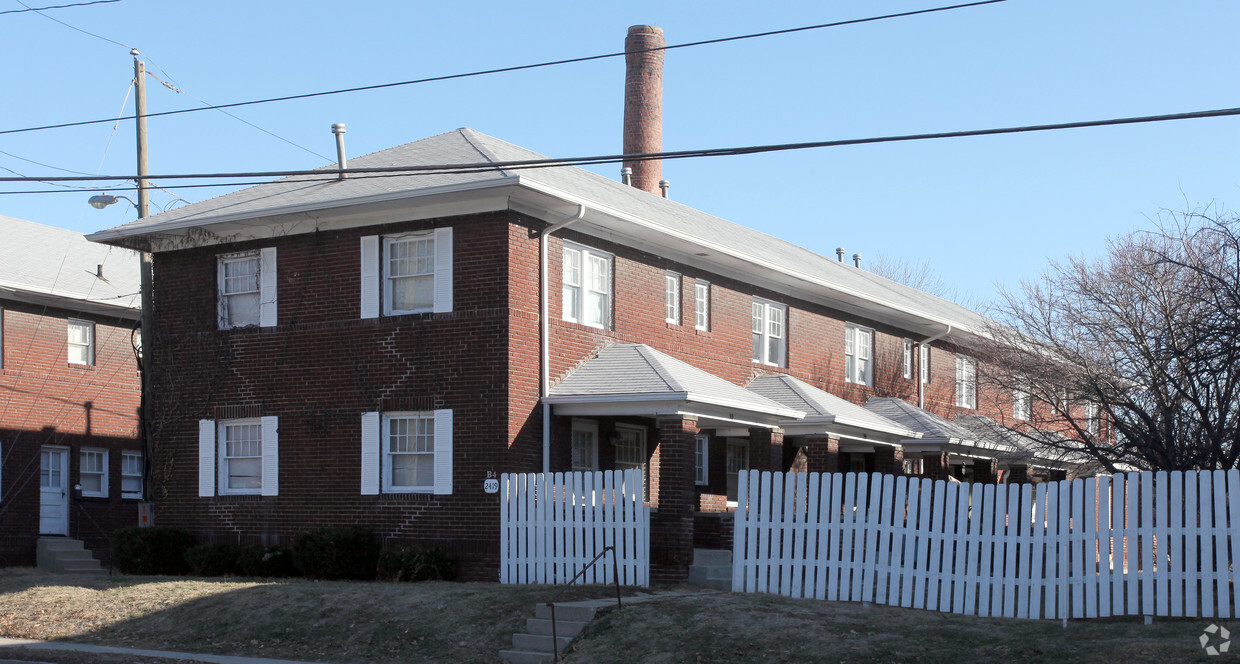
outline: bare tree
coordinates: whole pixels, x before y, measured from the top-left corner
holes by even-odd
[[[972,294],[963,293],[955,286],[948,284],[939,273],[932,269],[928,258],[917,261],[905,257],[897,258],[889,256],[880,252],[875,254],[866,269],[872,273],[916,289],[957,303],[975,309]]]
[[[1040,443],[1084,453],[1112,471],[1123,466],[1173,470],[1234,468],[1240,455],[1240,218],[1210,211],[1163,214],[1154,230],[1133,233],[1110,241],[1105,255],[1095,260],[1075,258],[1053,263],[1039,280],[1025,283],[1018,292],[1005,292],[997,316],[1005,325],[991,329],[990,362],[984,378],[1000,398],[1012,397],[1004,424]],[[1022,408],[1021,399],[1031,399],[1032,407]]]

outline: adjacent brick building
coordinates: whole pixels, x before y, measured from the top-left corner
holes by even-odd
[[[36,544],[40,536],[67,536],[79,538],[100,556],[108,555],[107,537],[115,528],[137,524],[137,505],[143,496],[144,456],[137,436],[140,384],[133,332],[139,317],[137,252],[87,242],[81,233],[0,216],[0,367],[0,559],[9,564],[34,564]]]
[[[1037,464],[1029,453],[964,434],[939,439],[863,406],[872,399],[893,400],[943,416],[1012,414],[1014,395],[977,395],[976,366],[968,351],[988,321],[963,307],[639,189],[575,168],[510,169],[504,165],[542,156],[466,128],[354,159],[347,179],[329,169],[239,191],[95,234],[91,240],[154,251],[153,427],[152,480],[159,523],[187,528],[203,539],[275,543],[322,524],[369,526],[389,544],[439,544],[461,556],[466,578],[494,580],[498,563],[498,496],[483,492],[483,481],[500,473],[641,467],[647,471],[655,580],[683,579],[694,546],[723,546],[729,537],[726,515],[740,468],[906,472],[994,481]],[[375,177],[367,167],[478,164]]]

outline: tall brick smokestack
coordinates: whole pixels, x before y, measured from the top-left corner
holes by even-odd
[[[626,65],[623,154],[657,153],[662,151],[662,72],[665,52],[661,50],[645,50],[665,47],[664,31],[656,26],[638,25],[629,28],[625,42]],[[658,184],[662,178],[661,160],[637,161],[626,160],[623,166],[632,168],[632,185],[647,192],[662,195]]]

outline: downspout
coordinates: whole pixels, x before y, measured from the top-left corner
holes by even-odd
[[[540,262],[539,318],[540,322],[540,399],[543,417],[542,428],[542,468],[544,473],[550,473],[551,423],[551,406],[546,401],[550,388],[550,350],[548,308],[548,237],[555,232],[582,219],[586,211],[585,204],[579,204],[575,214],[543,229],[539,234]]]
[[[927,370],[921,366],[921,348],[950,334],[953,328],[951,324],[947,324],[946,328],[943,332],[920,341],[918,346],[918,373],[917,377],[918,391],[918,407],[924,409],[925,405],[924,401],[925,395],[925,384],[921,379],[921,374],[923,370]]]

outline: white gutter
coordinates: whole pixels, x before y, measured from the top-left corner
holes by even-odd
[[[918,407],[924,409],[925,405],[925,384],[921,379],[921,373],[923,370],[927,371],[927,377],[929,377],[928,370],[920,366],[921,358],[921,354],[920,349],[925,346],[950,334],[953,329],[952,324],[946,324],[946,328],[943,332],[920,341],[918,345],[918,374],[917,378],[918,390]]]
[[[551,423],[551,405],[545,398],[549,396],[550,386],[550,349],[548,311],[548,235],[582,219],[586,212],[586,205],[579,204],[575,214],[543,229],[539,234],[540,266],[539,314],[540,326],[540,399],[542,403],[543,418],[542,427],[542,465],[544,473],[550,473]]]

